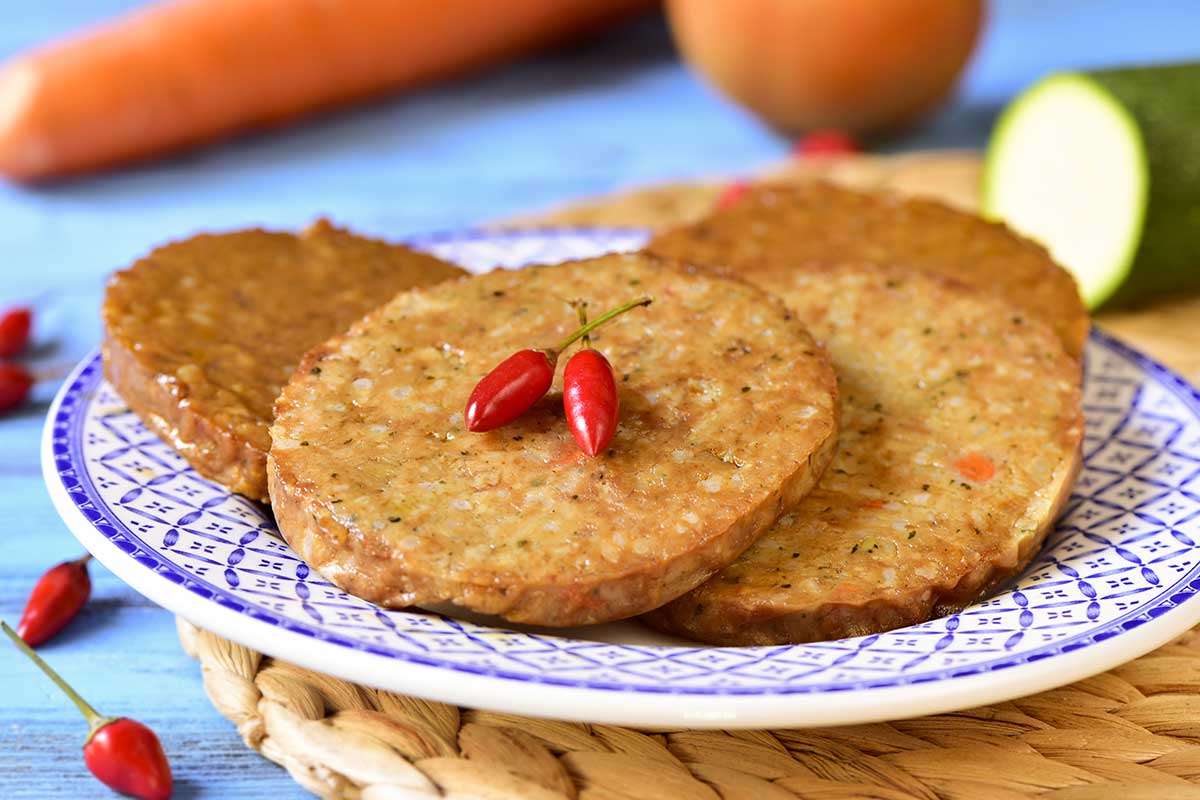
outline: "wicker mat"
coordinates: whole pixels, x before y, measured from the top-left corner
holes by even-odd
[[[550,721],[454,707],[361,686],[278,661],[178,620],[183,649],[200,662],[205,689],[217,709],[236,725],[246,745],[285,767],[297,782],[320,797],[372,800],[420,797],[515,799],[794,800],[798,798],[944,799],[1157,800],[1200,798],[1200,633],[1196,632],[1112,671],[1056,690],[993,706],[896,722],[822,729],[741,731],[633,730],[614,726]],[[785,165],[763,173],[775,179],[802,180],[818,175],[851,185],[935,196],[964,208],[974,207],[979,164],[976,154],[942,152]],[[705,214],[721,189],[717,182],[653,188],[572,206],[505,224],[664,225]],[[1200,299],[1100,317],[1098,323],[1200,382]]]

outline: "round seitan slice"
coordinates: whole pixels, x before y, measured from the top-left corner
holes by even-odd
[[[792,273],[789,282],[774,287],[827,349],[838,373],[841,420],[838,453],[816,488],[731,565],[703,585],[644,618],[654,627],[719,645],[760,645],[807,642],[869,634],[917,623],[960,609],[1027,564],[1066,502],[1079,467],[1083,422],[1076,366],[1051,330],[1004,300],[930,274],[869,266]]]
[[[102,346],[106,377],[142,420],[180,453],[202,475],[253,499],[267,501],[265,466],[274,399],[305,353],[399,291],[467,274],[459,268],[405,247],[355,235],[321,220],[299,234],[253,230],[197,236],[160,247],[109,280],[102,311],[105,334]]]
[[[809,269],[849,262],[896,263],[939,274],[1000,294],[1032,316],[1054,328],[1070,355],[1080,358],[1089,328],[1089,318],[1072,277],[1053,261],[1045,249],[1001,225],[927,199],[905,199],[889,193],[862,193],[819,181],[792,186],[766,185],[750,189],[737,203],[698,222],[658,234],[646,249],[661,255],[705,264],[767,286],[797,269]]]
[[[644,255],[629,254],[485,275],[404,294],[308,354],[276,403],[268,474],[278,526],[292,547],[323,575],[352,594],[391,607],[443,602],[525,623],[563,627],[627,617],[660,605],[697,585],[732,560],[810,489],[831,456],[836,435],[836,380],[826,356],[783,303],[754,286]],[[484,435],[467,432],[462,409],[477,380],[517,349],[554,346],[577,326],[568,298],[580,298],[597,312],[641,295],[653,296],[653,305],[632,311],[600,329],[592,340],[616,369],[622,417],[609,449],[593,460],[580,452],[562,415],[561,373],[548,395],[518,420]]]

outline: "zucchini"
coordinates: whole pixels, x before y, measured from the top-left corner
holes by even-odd
[[[1128,303],[1200,287],[1200,62],[1149,67],[1051,74],[1020,94],[1002,114],[989,141],[984,168],[982,206],[984,215],[1004,222],[1046,246],[1057,261],[1071,271],[1089,308]]]

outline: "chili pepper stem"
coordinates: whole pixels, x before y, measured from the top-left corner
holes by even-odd
[[[586,327],[588,322],[586,309],[587,305],[586,301],[578,300],[573,305],[575,306],[581,327]],[[591,348],[590,338],[590,334],[586,333],[581,338],[581,343],[584,348]]]
[[[552,352],[557,354],[578,340],[588,336],[592,331],[614,318],[636,307],[650,305],[654,299],[650,297],[641,297],[613,308],[589,322],[584,324],[559,344]]]
[[[41,670],[52,681],[69,697],[83,715],[89,726],[88,742],[98,730],[116,719],[101,715],[85,700],[54,670],[31,648],[16,633],[5,621],[0,620],[0,627],[16,646],[26,654]]]

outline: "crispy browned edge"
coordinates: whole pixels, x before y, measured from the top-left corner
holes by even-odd
[[[101,350],[106,379],[143,422],[180,454],[202,475],[221,484],[232,491],[268,503],[266,492],[266,454],[248,442],[181,402],[186,398],[186,389],[177,382],[162,381],[160,375],[147,367],[134,353],[106,331]]]
[[[983,229],[991,229],[1036,254],[1048,267],[1046,274],[1049,279],[1069,282],[1074,289],[1074,302],[1070,308],[1058,309],[1061,313],[1048,317],[1035,308],[1026,306],[1024,300],[1005,294],[1011,302],[1041,319],[1058,335],[1069,355],[1081,364],[1082,355],[1091,327],[1091,319],[1073,276],[1056,262],[1044,246],[1009,227],[1004,221],[984,218],[978,214],[954,207],[941,200],[928,197],[904,195],[893,191],[866,191],[844,186],[821,178],[806,186],[770,181],[756,185],[752,191],[791,194],[802,192],[828,192],[856,195],[878,205],[906,205],[936,209],[938,213],[971,218]],[[709,222],[722,212],[716,209],[702,219],[690,221],[656,231],[644,248],[646,252],[659,254],[657,248],[663,240],[669,241]],[[989,288],[970,279],[977,273],[957,275],[939,271],[923,269],[919,271],[941,276],[983,289]],[[723,275],[740,272],[725,265],[712,265],[713,269]],[[671,252],[671,247],[662,256],[678,258],[680,254]]]
[[[236,493],[264,503],[270,503],[267,481],[267,453],[182,402],[186,399],[186,387],[175,381],[163,381],[161,375],[143,364],[136,354],[111,334],[106,323],[101,348],[105,377],[133,412],[154,432],[182,456],[198,473]],[[306,231],[318,230],[330,224],[321,218],[313,223]]]
[[[902,596],[891,595],[862,604],[829,602],[809,609],[782,614],[746,606],[739,607],[740,614],[723,613],[721,625],[698,625],[694,606],[686,597],[642,615],[639,619],[655,629],[721,646],[755,646],[824,641],[872,634],[916,624],[958,612],[1024,569],[1039,550],[1067,502],[1082,464],[1082,451],[1078,448],[1073,458],[1058,471],[1054,499],[1049,512],[1034,535],[1026,540],[1017,552],[998,560],[981,559],[974,570],[949,587],[921,586]]]
[[[1066,506],[1083,463],[1083,438],[1084,418],[1078,387],[1072,425],[1080,435],[1072,455],[1054,472],[1052,499],[1047,512],[1033,535],[1021,543],[1015,554],[1010,548],[995,553],[993,558],[982,557],[972,570],[951,586],[921,585],[902,595],[892,594],[863,603],[829,603],[781,614],[769,607],[758,608],[746,604],[734,609],[728,606],[717,624],[698,623],[697,604],[687,595],[643,614],[639,619],[651,628],[721,646],[758,646],[826,641],[884,632],[956,613],[987,594],[1010,578],[1021,572],[1035,556]],[[963,291],[983,295],[982,289],[941,274],[922,272],[930,278]],[[1071,363],[1077,363],[1064,344],[1063,354]],[[1009,299],[997,296],[996,301],[1017,308]],[[836,271],[835,265],[825,265],[822,270]],[[871,266],[868,261],[856,266]]]
[[[277,526],[290,546],[314,569],[349,593],[385,607],[402,607],[448,601],[482,613],[499,615],[513,622],[554,627],[585,625],[636,616],[684,594],[733,561],[783,513],[808,494],[832,459],[836,444],[838,403],[836,377],[822,348],[817,348],[825,363],[825,388],[834,400],[835,418],[825,439],[778,488],[721,533],[713,535],[660,568],[637,571],[607,579],[578,583],[523,586],[516,590],[487,583],[471,583],[411,572],[384,550],[372,551],[368,544],[334,518],[329,509],[293,474],[285,474],[276,461],[268,455],[267,468],[269,489]],[[341,334],[307,353],[295,374],[307,374],[318,360],[334,351],[347,334]],[[642,254],[668,268],[696,271],[693,267],[668,259]],[[286,387],[276,405],[276,418],[286,393]],[[762,293],[783,308],[779,299]]]

